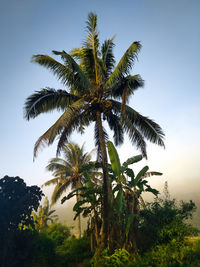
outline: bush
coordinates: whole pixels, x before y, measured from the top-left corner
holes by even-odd
[[[89,262],[93,255],[90,250],[90,246],[86,238],[87,237],[84,237],[79,239],[73,238],[64,242],[63,245],[57,247],[56,251],[57,255],[59,258],[59,266],[72,266],[72,264],[76,264],[86,262],[84,263]]]
[[[35,267],[40,267],[47,266],[45,267],[57,266],[55,265],[54,265],[56,261],[56,255],[55,251],[56,245],[55,241],[50,238],[46,233],[38,233],[36,238],[33,240],[32,247],[32,254],[34,257],[33,264],[30,266]]]
[[[112,267],[124,266],[124,267],[128,265],[130,262],[130,256],[129,252],[124,249],[116,249],[114,253],[111,255],[110,256],[107,249],[105,249],[102,253],[100,257],[98,259],[94,260],[92,266],[100,267],[100,266],[104,267],[109,267],[114,266]]]
[[[56,221],[55,221],[49,225],[47,229],[46,227],[45,233],[46,232],[50,238],[54,240],[57,246],[58,246],[62,245],[65,241],[66,240],[70,237],[70,229],[66,225],[59,223]]]
[[[173,238],[177,239],[178,238],[183,240],[186,235],[196,234],[197,230],[190,225],[186,223],[187,219],[192,217],[192,215],[196,208],[195,203],[191,201],[187,202],[180,201],[182,202],[178,203],[175,199],[171,200],[167,191],[165,194],[165,198],[157,198],[151,203],[147,203],[146,209],[140,211],[140,215],[138,239],[138,244],[140,251],[144,252],[150,249],[156,245],[165,243],[170,242]]]

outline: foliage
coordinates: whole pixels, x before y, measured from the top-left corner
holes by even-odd
[[[133,42],[129,47],[116,66],[113,52],[114,44],[114,38],[106,40],[100,48],[99,36],[97,26],[97,15],[93,13],[89,13],[86,27],[88,35],[82,47],[74,49],[69,53],[62,51],[53,51],[53,55],[61,57],[62,63],[47,55],[34,55],[32,59],[36,63],[50,70],[68,90],[56,90],[48,88],[36,92],[27,99],[25,105],[25,118],[29,120],[38,116],[39,114],[48,112],[54,109],[65,111],[54,125],[47,130],[38,140],[35,145],[34,155],[36,155],[38,148],[45,144],[50,145],[58,135],[59,137],[58,152],[67,141],[69,136],[75,129],[80,132],[84,131],[84,127],[89,125],[94,120],[97,124],[97,111],[106,119],[110,128],[114,133],[115,144],[119,144],[123,142],[123,136],[126,131],[132,141],[146,156],[146,147],[145,138],[150,141],[159,145],[164,146],[163,139],[164,135],[160,126],[148,118],[141,115],[127,105],[129,97],[139,88],[143,86],[144,82],[139,75],[131,75],[130,73],[142,45],[138,42]],[[99,124],[97,125],[96,141],[99,147]],[[122,103],[118,102],[121,98]],[[99,148],[99,152],[103,152]]]
[[[67,240],[70,236],[70,230],[67,226],[56,221],[55,221],[49,225],[46,229],[45,231],[50,238],[53,239],[57,247],[63,244],[65,240]]]
[[[113,202],[111,214],[112,222],[112,238],[113,242],[112,247],[114,248],[118,247],[119,248],[125,247],[129,252],[137,252],[137,227],[140,207],[139,202],[141,198],[141,194],[146,191],[150,192],[157,196],[158,190],[151,188],[146,179],[147,178],[153,175],[162,175],[162,173],[156,172],[148,172],[149,167],[147,166],[143,167],[136,176],[134,172],[129,166],[143,159],[142,155],[139,155],[129,158],[121,165],[119,157],[117,151],[114,146],[112,142],[107,142],[108,153],[110,158],[111,164],[109,170],[110,176],[112,180],[112,192]]]
[[[182,201],[179,203],[174,199],[170,199],[167,191],[167,195],[163,198],[157,198],[151,203],[146,203],[146,208],[140,211],[139,236],[140,245],[140,250],[144,251],[150,248],[156,244],[162,244],[167,243],[174,239],[181,241],[187,235],[193,235],[197,233],[197,229],[186,223],[187,219],[192,217],[192,215],[196,208],[195,203],[191,201],[187,202]]]
[[[150,267],[148,266],[157,267],[176,267],[180,266],[189,267],[193,267],[200,266],[200,242],[198,241],[192,244],[189,244],[185,242],[180,242],[175,239],[174,239],[169,242],[170,243],[159,245],[158,245],[150,252],[136,256],[133,260],[128,266],[139,267]]]
[[[79,239],[73,238],[69,240],[65,240],[65,241],[62,245],[57,247],[56,251],[59,261],[60,266],[76,266],[76,264],[80,263],[89,262],[93,254],[91,253],[89,244],[85,236]]]
[[[56,244],[53,239],[52,239],[45,233],[38,233],[36,237],[32,242],[32,253],[33,261],[31,267],[41,267],[45,266],[49,267],[53,266],[57,266],[56,263],[56,254],[55,252]]]
[[[49,171],[51,171],[54,177],[43,185],[47,186],[50,185],[55,185],[54,190],[51,199],[51,205],[55,204],[64,192],[71,186],[72,189],[77,189],[83,185],[85,181],[82,169],[82,167],[90,161],[93,151],[93,150],[89,153],[84,153],[84,143],[81,147],[77,144],[71,142],[64,146],[62,150],[64,157],[62,158],[52,158],[46,168]],[[81,219],[79,214],[78,217],[78,222],[77,220],[79,238],[81,236]],[[76,201],[81,201],[77,190],[76,194]],[[91,171],[87,174],[94,175]]]
[[[130,254],[124,249],[116,249],[114,253],[111,255],[109,255],[108,250],[104,250],[99,258],[95,260],[93,260],[93,262],[92,266],[101,267],[101,266],[104,267],[104,266],[107,267],[111,266],[116,267],[123,267],[127,266],[130,261]]]
[[[41,205],[40,204],[39,209],[37,213],[33,212],[32,213],[35,223],[35,225],[36,229],[40,231],[48,227],[48,221],[50,221],[52,223],[54,219],[58,217],[57,215],[53,215],[53,212],[54,214],[55,210],[50,210],[49,201],[47,197],[45,197],[45,202],[43,206]]]
[[[110,231],[109,250],[113,252],[115,248],[120,248],[124,247],[130,251],[137,250],[136,240],[137,224],[139,213],[139,199],[144,191],[152,192],[154,195],[158,195],[158,191],[150,187],[146,178],[147,178],[153,175],[161,175],[161,173],[155,172],[148,172],[148,166],[144,167],[136,176],[133,170],[128,166],[142,160],[142,154],[128,159],[121,165],[118,153],[111,141],[107,142],[107,143],[108,152],[111,163],[109,166],[109,172],[112,189],[112,206],[109,207],[109,214],[112,226]],[[88,165],[83,166],[84,173],[86,181],[85,186],[75,190],[68,194],[68,196],[62,199],[62,203],[75,195],[78,190],[81,200],[76,203],[73,208],[76,213],[75,219],[81,213],[85,216],[89,216],[88,234],[91,244],[91,250],[94,251],[99,245],[99,239],[102,222],[101,211],[103,197],[102,182],[98,179],[91,179],[87,172],[89,170],[95,168],[100,169],[101,165],[97,163],[90,162]]]
[[[0,229],[4,232],[10,231],[18,229],[19,223],[23,223],[25,225],[33,224],[32,218],[31,216],[32,210],[37,210],[38,206],[43,194],[41,190],[38,186],[26,186],[25,182],[20,177],[14,177],[4,176],[4,178],[0,179]]]
[[[109,206],[112,200],[110,182],[108,174],[106,147],[106,143],[108,135],[103,126],[103,120],[107,121],[109,127],[114,133],[113,137],[115,145],[123,144],[124,134],[128,134],[130,140],[141,152],[147,158],[146,144],[146,140],[158,145],[164,147],[164,134],[161,128],[157,123],[133,109],[127,105],[130,98],[138,88],[142,87],[144,83],[140,75],[131,75],[131,71],[140,50],[141,46],[140,42],[133,42],[128,48],[116,66],[113,52],[114,42],[114,38],[109,39],[100,44],[97,26],[97,15],[94,13],[89,13],[86,25],[87,35],[82,47],[73,49],[70,54],[64,51],[53,51],[53,55],[61,57],[62,63],[47,55],[38,54],[33,56],[32,61],[50,70],[68,90],[57,90],[47,88],[37,91],[26,99],[24,110],[26,119],[36,118],[40,114],[49,112],[55,109],[64,113],[58,119],[37,141],[34,148],[34,158],[37,154],[40,147],[47,145],[51,145],[58,136],[57,154],[59,154],[64,145],[68,142],[70,135],[76,130],[82,133],[87,126],[94,122],[95,126],[94,131],[95,144],[98,150],[98,161],[102,161],[103,175],[103,179],[102,232],[101,248],[106,247],[109,239],[110,229]]]
[[[38,186],[26,186],[22,178],[16,177],[12,177],[6,176],[0,180],[0,236],[1,240],[0,245],[0,261],[4,267],[5,262],[9,262],[7,264],[13,260],[12,267],[16,261],[16,266],[23,266],[23,262],[25,261],[25,255],[24,251],[29,251],[29,244],[28,239],[31,239],[33,235],[34,223],[31,214],[33,210],[37,210],[38,206],[43,194],[41,190]],[[20,250],[23,256],[16,255],[16,252],[20,254]]]

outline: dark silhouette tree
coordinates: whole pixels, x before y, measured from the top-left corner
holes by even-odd
[[[25,241],[25,232],[23,231],[20,232],[20,228],[22,229],[25,227],[34,227],[34,223],[31,214],[33,210],[37,210],[38,206],[43,194],[41,190],[38,186],[26,186],[25,182],[20,177],[14,177],[4,176],[0,181],[0,240],[1,238],[0,247],[0,258],[1,266],[12,266],[8,264],[16,257],[14,250],[19,248],[16,240],[21,240],[21,236],[23,235]],[[13,266],[15,266],[13,261]]]

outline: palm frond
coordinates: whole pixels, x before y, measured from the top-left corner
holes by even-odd
[[[65,182],[63,183],[58,183],[54,189],[51,199],[51,206],[55,204],[66,190],[67,190],[71,183],[71,181],[69,180],[65,180]]]
[[[83,71],[88,78],[90,82],[90,83],[94,85],[95,77],[95,64],[93,55],[93,51],[91,47],[85,46],[86,47],[77,48],[73,49],[70,54],[71,56],[77,60],[79,60],[80,64],[81,67]],[[91,89],[92,91],[92,86]]]
[[[141,48],[141,46],[140,42],[133,42],[122,57],[118,64],[110,76],[105,85],[105,87],[109,88],[111,87],[118,81],[125,76],[128,75],[133,65],[133,64],[137,58],[137,56]]]
[[[131,121],[126,118],[124,118],[122,124],[122,126],[127,134],[129,135],[129,139],[131,140],[132,144],[136,146],[136,148],[140,150],[143,156],[147,158],[146,143],[143,136],[132,123]]]
[[[43,187],[44,186],[48,186],[53,184],[57,184],[59,182],[59,178],[57,177],[52,179],[51,179],[46,182],[41,186]]]
[[[164,142],[163,140],[165,135],[161,127],[155,122],[147,117],[143,116],[139,113],[130,107],[126,105],[126,112],[121,118],[122,122],[127,120],[128,124],[132,124],[137,131],[145,138],[149,141],[163,147],[165,147]],[[117,101],[111,99],[113,111],[118,114],[120,113],[121,107],[121,103]]]
[[[66,65],[64,65],[53,58],[47,55],[35,55],[32,57],[32,61],[37,63],[51,70],[64,85],[69,86],[76,89],[80,91],[82,89],[87,89],[89,86],[89,82],[79,67],[76,63],[71,56],[66,53],[68,58]]]
[[[139,113],[133,109],[128,106],[126,106],[126,116],[137,128],[148,141],[149,141],[165,148],[164,142],[163,140],[165,135],[161,127],[155,122],[147,117],[143,116]]]
[[[50,88],[44,88],[43,90],[37,91],[26,99],[24,109],[24,116],[28,121],[30,118],[34,118],[38,116],[39,114],[49,112],[55,109],[63,111],[70,105],[79,99],[79,97],[72,94],[69,94],[67,91],[63,90],[57,90]]]
[[[69,107],[67,109],[53,125],[38,139],[35,145],[34,150],[34,158],[37,156],[38,148],[43,146],[52,144],[57,135],[58,135],[66,128],[67,128],[80,112],[83,107],[84,103],[84,101],[85,100],[81,99],[75,102]]]
[[[144,81],[141,77],[141,76],[137,74],[138,75],[129,75],[125,77],[123,77],[113,85],[113,88],[109,91],[111,91],[111,95],[115,98],[121,98],[125,89],[127,88],[128,90],[128,96],[132,95],[137,89],[143,87],[144,85]]]
[[[71,78],[71,82],[70,84],[72,89],[71,92],[76,93],[76,91],[80,94],[84,92],[85,93],[90,86],[91,88],[91,85],[89,81],[84,73],[80,67],[76,62],[71,55],[67,53],[63,50],[62,52],[57,51],[53,51],[54,54],[59,55],[60,55],[65,62],[65,67],[66,65],[68,69],[71,70],[71,75],[70,80]]]
[[[91,12],[91,13],[88,14],[88,19],[86,23],[87,26],[86,27],[88,34],[84,46],[90,49],[92,49],[92,53],[94,61],[95,79],[96,86],[97,85],[101,85],[103,82],[103,74],[101,64],[101,62],[98,56],[100,55],[99,50],[98,52],[99,44],[99,40],[97,28],[97,16],[96,14]],[[90,67],[91,69],[91,66]]]
[[[101,54],[102,58],[103,66],[105,72],[105,76],[106,80],[110,75],[111,74],[115,64],[115,60],[113,52],[114,42],[113,44],[114,37],[111,39],[105,40],[101,47]]]
[[[76,116],[72,117],[70,121],[63,130],[59,138],[58,144],[57,147],[56,155],[58,156],[60,153],[65,143],[66,144],[68,142],[68,138],[74,130],[79,130],[80,125],[84,126],[88,126],[91,121],[90,117],[86,116],[85,113],[86,112],[83,112],[79,114],[76,114]],[[87,110],[85,107],[84,110],[86,109]]]
[[[106,119],[111,130],[113,130],[114,134],[113,135],[114,142],[116,146],[122,144],[124,140],[124,132],[122,126],[120,122],[120,120],[119,116],[116,115],[112,113],[110,113],[105,115]]]
[[[65,168],[69,169],[73,167],[65,160],[61,158],[52,158],[49,162],[47,166],[46,165],[46,170],[48,171],[52,171],[52,172],[56,170],[56,171],[58,170],[67,169]]]

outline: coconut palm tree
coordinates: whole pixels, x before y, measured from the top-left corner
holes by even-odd
[[[34,157],[36,156],[39,148],[45,145],[49,145],[53,143],[56,137],[58,137],[57,153],[59,153],[63,146],[68,140],[69,137],[75,130],[83,132],[85,127],[94,122],[94,133],[95,143],[98,149],[98,158],[102,161],[103,175],[103,186],[104,196],[102,214],[103,220],[102,243],[107,247],[109,220],[109,206],[111,202],[111,187],[108,174],[106,147],[106,141],[108,136],[103,126],[103,120],[107,121],[109,127],[114,133],[113,137],[115,145],[123,143],[123,139],[124,133],[127,133],[133,145],[140,149],[143,155],[147,155],[145,139],[160,146],[164,146],[163,138],[164,134],[160,126],[152,120],[147,117],[142,115],[132,108],[127,105],[130,97],[138,88],[143,86],[144,83],[140,75],[131,75],[130,72],[141,48],[140,42],[133,42],[124,54],[119,62],[116,66],[113,52],[114,44],[114,38],[106,40],[100,45],[97,27],[97,15],[89,12],[86,29],[88,34],[82,47],[74,49],[69,53],[62,51],[53,51],[53,54],[61,57],[63,63],[47,55],[34,55],[32,60],[42,66],[50,70],[66,88],[65,90],[57,90],[50,88],[45,88],[37,91],[26,99],[25,106],[25,117],[27,120],[37,117],[39,114],[49,112],[55,109],[63,112],[59,119],[37,140],[34,149]]]
[[[48,181],[43,185],[46,186],[54,184],[55,186],[51,199],[51,205],[55,204],[60,198],[67,189],[71,186],[72,189],[77,189],[83,186],[84,182],[84,177],[82,172],[81,167],[86,164],[90,161],[93,150],[89,153],[84,153],[84,144],[80,148],[79,145],[71,142],[64,146],[62,150],[64,158],[52,158],[46,168],[48,171],[52,172],[54,178]],[[78,219],[78,232],[80,238],[81,236],[81,220],[79,214]],[[77,190],[76,198],[77,202],[80,201],[79,193]]]

